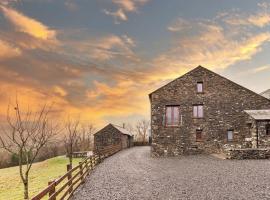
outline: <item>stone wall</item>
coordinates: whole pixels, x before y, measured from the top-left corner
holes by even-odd
[[[240,160],[245,159],[269,159],[270,157],[270,148],[266,148],[262,149],[263,148],[256,149],[250,148],[248,149],[230,149],[226,150],[226,155],[227,159],[236,159]]]
[[[245,147],[245,138],[251,137],[250,129],[247,125],[248,117],[244,110],[255,109],[270,109],[270,102],[269,100],[214,73],[202,67],[198,67],[185,75],[173,81],[161,88],[150,94],[151,108],[152,156],[174,156],[196,152],[217,152],[221,151],[224,144],[237,144]],[[165,127],[165,110],[167,105],[178,105],[180,108],[180,117],[182,117],[182,124],[180,121],[177,127]],[[193,104],[204,104],[204,117],[199,119],[193,118]],[[234,129],[234,138],[232,142],[227,142],[227,129]],[[202,80],[204,87],[204,93],[197,93],[196,88],[196,83]],[[196,142],[196,129],[203,129],[202,135],[203,139],[201,142]]]
[[[263,148],[270,147],[270,136],[268,135],[266,135],[266,125],[269,124],[270,124],[270,122],[264,121],[258,121],[257,124],[258,129],[259,141],[259,148]]]

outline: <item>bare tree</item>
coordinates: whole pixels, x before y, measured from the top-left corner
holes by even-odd
[[[132,125],[129,123],[122,123],[126,126],[122,127],[124,128],[130,132],[131,133],[133,133],[134,129]]]
[[[95,128],[93,124],[87,124],[89,125],[84,125],[81,127],[80,136],[80,142],[81,150],[85,151],[88,150],[92,149],[93,145],[93,135],[95,131]]]
[[[142,138],[142,142],[145,143],[146,141],[147,130],[148,130],[150,123],[148,120],[143,119],[143,120],[138,121],[136,125],[136,131],[138,135]]]
[[[65,127],[67,132],[66,133],[64,136],[64,140],[66,151],[67,157],[69,158],[69,162],[72,168],[73,155],[74,149],[76,145],[80,140],[79,133],[79,126],[80,122],[79,119],[75,120],[71,120],[69,117],[68,122],[67,122]]]
[[[20,177],[24,186],[24,199],[29,199],[29,194],[28,190],[29,186],[29,175],[32,165],[40,151],[45,145],[56,133],[56,126],[54,127],[49,121],[48,115],[52,107],[46,105],[42,106],[41,110],[37,112],[33,112],[28,108],[27,112],[22,112],[19,105],[17,98],[14,109],[14,116],[11,116],[10,103],[7,110],[7,126],[3,130],[3,134],[0,138],[0,147],[4,148],[7,151],[18,156],[19,164],[19,169]]]

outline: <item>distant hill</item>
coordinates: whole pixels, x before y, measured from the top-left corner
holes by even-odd
[[[261,95],[269,99],[270,99],[270,89],[267,90],[259,94]]]

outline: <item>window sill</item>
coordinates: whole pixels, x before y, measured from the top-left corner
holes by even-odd
[[[204,117],[193,117],[193,119],[204,119]]]
[[[180,127],[180,125],[165,125],[165,128],[175,128]]]
[[[205,92],[197,92],[197,94],[205,94]]]

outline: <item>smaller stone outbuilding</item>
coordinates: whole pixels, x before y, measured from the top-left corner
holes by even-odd
[[[270,110],[245,110],[245,112],[249,115],[249,119],[248,124],[251,137],[250,139],[252,146],[252,148],[269,148],[270,146]]]
[[[95,150],[99,150],[103,149],[112,145],[116,145],[121,144],[122,149],[132,147],[133,145],[133,136],[131,132],[120,126],[112,124],[109,124],[103,128],[96,133],[94,135],[94,146]]]

